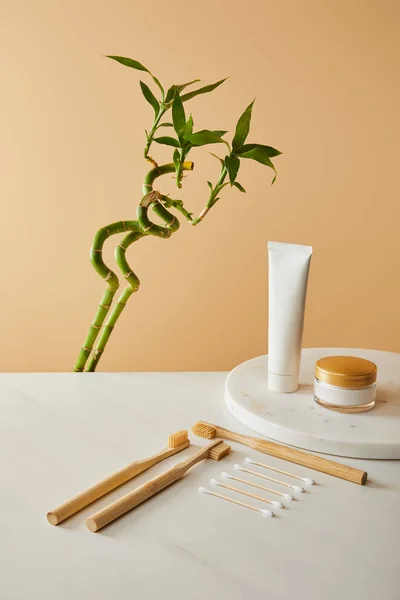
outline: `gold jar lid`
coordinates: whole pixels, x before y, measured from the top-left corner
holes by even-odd
[[[315,370],[315,377],[320,381],[335,386],[345,388],[357,388],[366,387],[375,383],[377,378],[377,367],[372,361],[352,356],[330,356],[319,359],[316,363]]]

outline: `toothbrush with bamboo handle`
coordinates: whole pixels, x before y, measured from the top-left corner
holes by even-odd
[[[133,462],[124,468],[99,482],[46,514],[49,524],[57,525],[103,496],[156,464],[188,447],[190,443],[187,430],[181,430],[169,436],[168,447],[151,457]]]
[[[162,473],[136,489],[117,500],[91,516],[87,519],[86,524],[90,531],[95,532],[99,530],[124,514],[150,498],[182,477],[192,466],[205,459],[210,458],[214,460],[219,460],[228,454],[231,448],[221,440],[217,439],[207,446],[185,460],[180,462],[170,469]]]
[[[236,433],[222,427],[202,421],[198,421],[191,429],[194,434],[207,439],[210,439],[216,436],[241,443],[253,449],[269,455],[313,469],[363,486],[367,480],[367,472],[335,462],[329,459],[318,456],[290,447],[285,446],[278,443]]]

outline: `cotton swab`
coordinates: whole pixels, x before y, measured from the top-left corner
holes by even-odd
[[[210,479],[210,483],[213,485],[222,487],[228,490],[230,490],[246,496],[269,504],[277,508],[284,508],[284,506],[281,502],[277,501],[269,500],[262,497],[245,491],[235,487],[223,483],[214,478]]]
[[[238,464],[235,464],[234,467],[236,469],[256,476],[276,483],[281,485],[292,489],[295,491],[303,493],[305,489],[300,486],[293,485],[276,479],[259,473],[245,468]]]
[[[221,475],[225,478],[231,479],[233,480],[247,485],[279,496],[284,498],[287,500],[292,501],[296,499],[290,494],[288,493],[283,493],[254,483],[234,476],[226,472],[222,472]]]
[[[305,483],[309,485],[314,485],[315,481],[311,478],[299,476],[295,474],[291,473],[288,472],[266,464],[255,461],[248,457],[244,460],[250,464],[258,465],[259,466],[268,469],[272,471],[277,472],[304,482]]]
[[[273,516],[272,511],[265,509],[260,509],[254,506],[238,501],[226,496],[217,493],[207,489],[201,485],[198,489],[199,492],[203,494],[207,494],[227,501],[260,513],[264,516],[269,517]]]

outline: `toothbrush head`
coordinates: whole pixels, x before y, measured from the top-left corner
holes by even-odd
[[[274,515],[274,514],[271,510],[265,509],[260,509],[260,512],[263,516],[268,517],[273,517]]]
[[[271,501],[272,505],[276,507],[277,508],[284,508],[284,506],[281,502],[277,501]]]
[[[213,478],[212,479],[211,477],[210,482],[212,485],[216,485],[216,486],[220,485],[220,483],[217,479]]]
[[[315,481],[313,479],[305,477],[304,477],[302,478],[301,478],[303,482],[309,485],[314,485],[315,483]]]
[[[285,493],[284,495],[285,499],[290,500],[288,501],[293,501],[295,499],[294,496],[290,495],[292,494]]]
[[[232,477],[233,476],[226,472],[221,472],[221,476],[225,478],[231,479]]]
[[[293,489],[298,492],[303,493],[305,492],[303,491],[305,491],[303,487],[299,486],[293,486]]]

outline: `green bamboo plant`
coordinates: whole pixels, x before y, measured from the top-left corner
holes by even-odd
[[[178,219],[167,209],[175,209],[193,226],[199,224],[218,201],[222,190],[229,185],[235,187],[244,194],[246,189],[236,180],[242,159],[252,159],[273,169],[275,173],[272,184],[276,177],[276,171],[271,159],[281,153],[273,147],[256,143],[246,143],[249,132],[254,100],[246,109],[238,120],[232,143],[228,143],[225,138],[227,131],[206,129],[194,131],[193,115],[186,117],[184,104],[196,96],[211,92],[220,86],[227,79],[183,93],[185,89],[199,82],[197,79],[181,85],[173,85],[166,91],[161,83],[145,66],[133,59],[116,56],[106,56],[122,65],[145,73],[151,77],[158,91],[154,93],[146,83],[140,81],[141,93],[155,112],[152,127],[145,132],[146,138],[144,157],[152,167],[145,177],[143,185],[143,196],[137,208],[137,219],[112,223],[101,228],[96,233],[90,253],[92,265],[107,285],[73,370],[91,372],[95,371],[112,332],[131,295],[139,289],[140,282],[127,261],[126,251],[133,243],[147,236],[170,237],[180,226]],[[224,159],[212,154],[220,162],[220,172],[216,183],[206,181],[210,189],[207,204],[197,217],[187,210],[181,199],[174,199],[154,188],[155,181],[163,175],[174,174],[178,188],[182,188],[183,173],[194,169],[194,164],[187,158],[192,149],[210,144],[222,144],[226,149]],[[102,253],[104,244],[109,237],[120,233],[126,234],[115,250],[116,262],[127,284],[117,301],[113,304],[114,297],[119,287],[118,275],[104,263]],[[169,146],[173,149],[172,162],[160,166],[150,154],[154,143]],[[155,224],[149,216],[150,208],[165,225]],[[161,128],[172,128],[173,136],[161,135]],[[168,121],[164,118],[170,110],[173,118]]]

